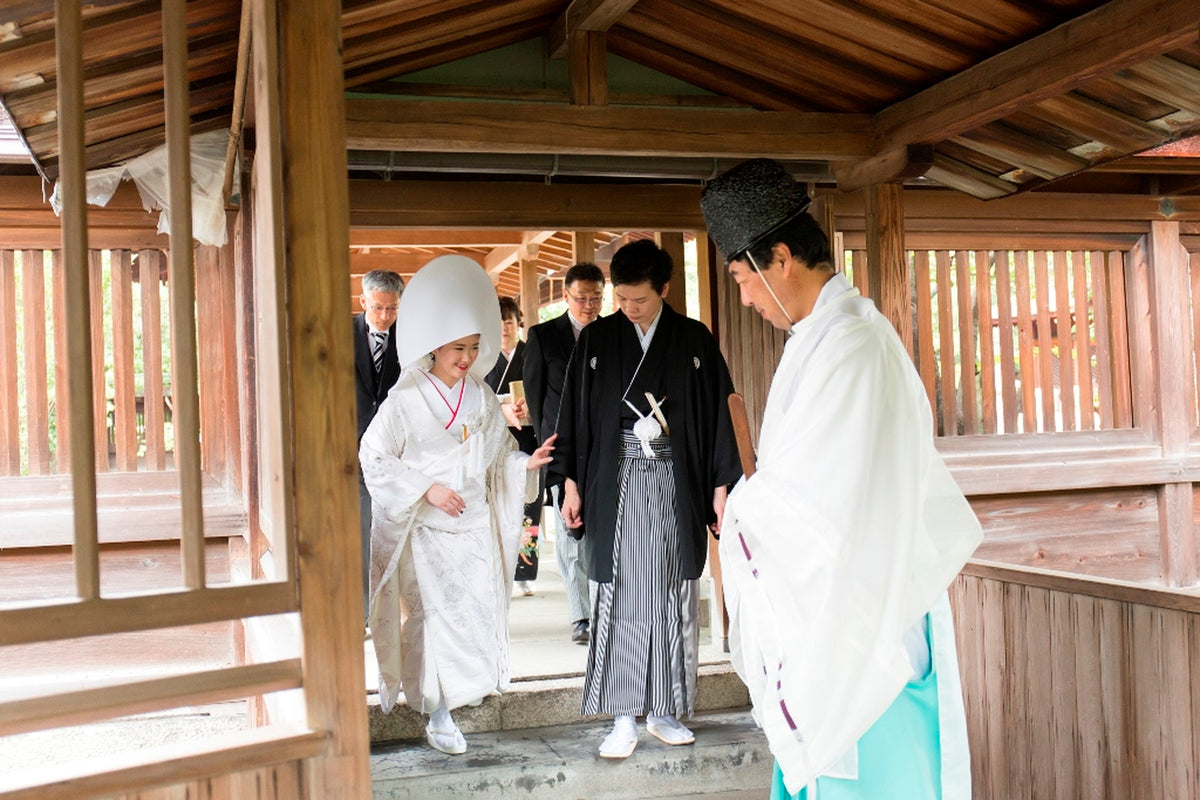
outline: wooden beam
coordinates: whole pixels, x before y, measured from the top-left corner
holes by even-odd
[[[1200,157],[1186,157],[1133,155],[1103,164],[1093,166],[1090,171],[1095,172],[1142,174],[1150,173],[1161,175],[1200,175]]]
[[[1094,231],[1098,222],[1163,220],[1200,221],[1200,197],[1173,197],[1167,202],[1159,196],[1039,192],[1027,193],[1004,198],[1002,202],[987,202],[938,189],[910,189],[905,193],[905,208],[906,222],[918,218],[941,220],[967,219],[985,221],[1015,219],[1032,221],[1045,220],[1070,220],[1090,224]],[[839,219],[862,215],[862,203],[858,196],[839,192],[829,193]]]
[[[934,148],[930,145],[908,145],[871,158],[855,162],[846,162],[833,165],[833,170],[838,182],[838,188],[843,191],[854,191],[875,184],[915,178],[925,176],[934,163]]]
[[[634,193],[625,186],[602,184],[580,185],[538,183],[415,181],[350,181],[351,225],[361,226],[424,228],[467,228],[492,227],[525,230],[561,230],[584,229],[624,230],[694,230],[705,226],[699,205],[700,187],[681,185],[642,186]]]
[[[552,24],[548,33],[550,59],[559,59],[567,55],[570,37],[577,32],[603,32],[608,30],[627,12],[636,4],[637,0],[572,0],[566,9]]]
[[[569,71],[571,103],[575,105],[594,106],[608,105],[607,56],[604,32],[581,30],[571,34],[570,38],[568,66]]]
[[[352,227],[350,231],[350,248],[446,248],[466,246],[493,248],[505,245],[518,245],[524,242],[525,232],[487,229],[465,230],[429,230],[379,229]]]
[[[362,150],[442,152],[620,154],[627,155],[750,158],[769,153],[778,158],[846,160],[872,155],[872,117],[863,114],[763,112],[736,109],[650,108],[619,108],[541,104],[387,99],[347,99],[347,147]]]
[[[1168,51],[1195,42],[1200,22],[1200,5],[1193,0],[1113,0],[1100,8],[1071,20],[988,59],[880,112],[877,116],[878,149],[889,150],[907,144],[943,140],[1004,117],[1024,107],[1080,87],[1089,80],[1112,73]]]

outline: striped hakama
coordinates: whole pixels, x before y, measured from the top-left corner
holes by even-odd
[[[676,522],[676,491],[669,439],[663,435],[650,443],[655,457],[646,457],[635,435],[625,430],[620,443],[616,524],[613,545],[613,582],[592,584],[594,592],[591,638],[582,707],[582,714],[690,716],[694,708],[698,660],[698,598],[696,581],[684,579],[680,553],[681,541]]]

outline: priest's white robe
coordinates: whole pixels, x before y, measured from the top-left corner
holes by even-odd
[[[919,376],[891,324],[839,274],[826,284],[812,313],[794,326],[771,385],[760,434],[756,474],[738,484],[728,499],[720,544],[725,595],[731,618],[730,644],[733,663],[750,690],[756,720],[764,730],[789,792],[795,793],[822,774],[853,762],[854,743],[889,708],[913,673],[903,636],[928,612],[943,635],[933,636],[941,722],[943,798],[969,797],[970,778],[961,693],[951,635],[943,634],[950,617],[938,601],[983,537],[978,522],[934,446],[930,406]]]
[[[528,456],[517,450],[493,391],[468,375],[459,415],[446,427],[451,412],[426,398],[428,376],[416,368],[404,371],[360,441],[360,461],[373,508],[369,623],[379,666],[381,707],[390,712],[402,687],[410,708],[427,713],[444,703],[448,709],[480,702],[485,696],[507,689],[509,682],[508,607],[523,521],[523,504],[535,498],[538,473],[524,470]],[[436,483],[446,485],[462,495],[466,510],[457,519],[425,501],[424,493]],[[456,398],[458,388],[444,392]]]

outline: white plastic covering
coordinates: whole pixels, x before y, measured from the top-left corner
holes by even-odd
[[[190,136],[191,164],[192,235],[199,244],[222,246],[227,240],[223,192],[225,158],[229,136],[225,129]],[[163,145],[119,166],[89,171],[86,176],[87,202],[93,205],[106,206],[122,180],[134,180],[146,211],[161,210],[157,229],[159,233],[169,233],[169,205],[167,155]],[[57,181],[50,202],[56,214],[61,214],[60,185]]]

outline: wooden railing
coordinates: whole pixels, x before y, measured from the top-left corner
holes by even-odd
[[[173,465],[172,381],[170,316],[165,299],[169,294],[165,253],[157,250],[115,250],[89,250],[88,257],[93,421],[96,471],[162,470]],[[88,320],[68,316],[64,300],[67,280],[61,250],[0,250],[0,475],[40,475],[69,472],[70,446],[68,404],[68,341]]]
[[[1200,797],[1200,710],[1193,677],[1200,664],[1200,594],[1109,580],[1089,579],[973,561],[951,587],[972,757],[974,797],[992,800],[1012,798],[1179,798]]]

